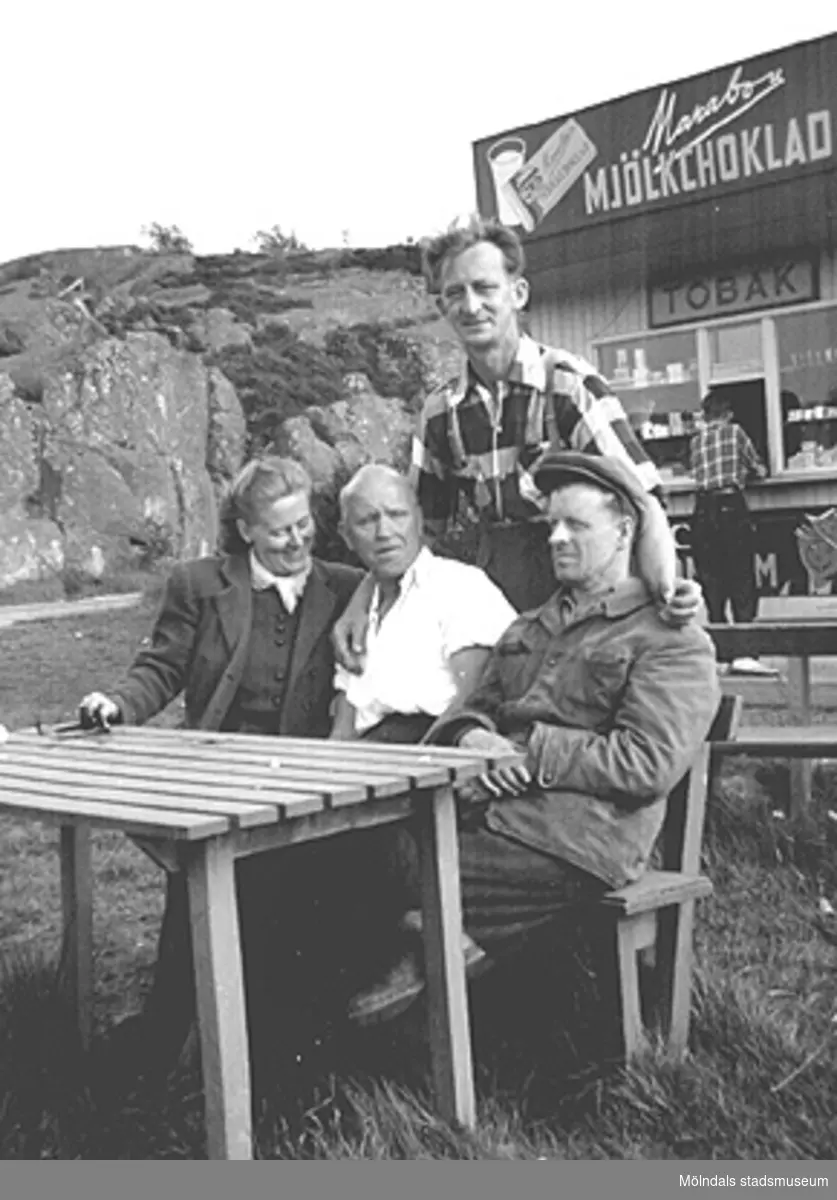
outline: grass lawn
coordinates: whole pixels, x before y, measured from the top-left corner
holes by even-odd
[[[787,768],[774,762],[755,769],[731,759],[713,801],[705,864],[717,891],[699,907],[692,1054],[681,1067],[667,1065],[657,1047],[627,1072],[618,1065],[615,1000],[605,974],[592,973],[585,929],[575,930],[562,952],[541,945],[475,983],[471,993],[481,1121],[475,1134],[452,1131],[429,1112],[420,1010],[385,1027],[334,1039],[285,1063],[284,1086],[268,1084],[261,1102],[257,1147],[264,1157],[351,1158],[574,1158],[829,1159],[837,1146],[837,923],[822,901],[837,903],[836,773],[819,766],[815,774],[816,814],[805,824],[793,824],[781,812],[787,796]],[[80,1059],[53,979],[60,938],[56,832],[27,822],[0,818],[0,1158],[194,1158],[203,1156],[200,1075],[185,1061],[162,1090],[137,1089]],[[10,728],[71,718],[86,690],[112,687],[150,626],[156,601],[151,597],[137,609],[21,625],[1,630],[0,721]],[[162,873],[120,835],[98,834],[94,840],[97,1033],[137,1008],[150,977],[162,904]],[[176,707],[158,720],[175,722]]]

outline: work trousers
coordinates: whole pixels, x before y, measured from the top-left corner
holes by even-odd
[[[731,606],[734,622],[751,623],[756,617],[758,600],[753,567],[754,542],[752,521],[744,495],[739,489],[723,489],[714,491],[698,492],[692,524],[692,549],[697,577],[703,590],[711,623],[725,623],[727,602]]]
[[[480,946],[492,953],[498,953],[550,923],[573,906],[597,899],[608,890],[608,885],[594,876],[564,861],[494,832],[480,824],[476,827],[461,829],[458,838],[464,928]],[[406,888],[410,907],[417,908],[420,903],[417,845],[409,831],[401,829],[395,833],[399,876]]]

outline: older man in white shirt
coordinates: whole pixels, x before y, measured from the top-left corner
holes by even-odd
[[[422,518],[416,495],[408,479],[387,466],[371,464],[361,468],[341,492],[341,533],[371,574],[365,586],[369,601],[369,629],[364,666],[358,675],[337,667],[335,682],[338,693],[332,736],[336,738],[367,737],[371,740],[418,741],[437,718],[473,689],[491,649],[518,614],[481,569],[433,554],[422,542]]]

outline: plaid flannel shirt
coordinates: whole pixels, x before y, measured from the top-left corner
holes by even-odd
[[[690,439],[690,466],[698,491],[710,491],[727,487],[744,487],[749,477],[762,477],[766,472],[751,439],[737,423],[717,420],[710,422]]]
[[[630,464],[649,492],[661,486],[659,474],[632,430],[620,401],[610,393],[605,381],[586,360],[563,350],[552,351],[523,335],[506,381],[499,385],[497,402],[467,362],[463,374],[435,391],[427,398],[413,443],[412,470],[426,524],[431,533],[442,533],[463,500],[488,524],[541,519],[547,503],[534,484],[528,471],[551,441],[561,448],[612,456]],[[553,355],[551,413],[547,407],[547,354]]]

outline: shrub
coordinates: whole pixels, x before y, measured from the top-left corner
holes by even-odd
[[[385,247],[373,248],[344,249],[341,256],[341,266],[351,266],[362,267],[368,270],[386,271],[403,270],[416,275],[421,275],[421,252],[419,246],[414,244],[397,244]]]
[[[271,288],[258,287],[250,284],[236,282],[232,287],[228,285],[218,288],[212,292],[207,303],[211,307],[223,307],[229,309],[239,321],[258,326],[260,315],[273,314],[297,308],[313,308],[313,301],[306,299],[297,299],[279,294]]]
[[[396,331],[391,323],[378,322],[357,324],[332,330],[325,337],[325,352],[339,362],[343,372],[361,372],[368,377],[373,388],[380,395],[400,398],[411,408],[416,408],[431,385],[431,370],[421,346],[416,342]]]
[[[191,253],[193,248],[189,239],[176,224],[167,226],[157,222],[152,222],[151,224],[142,228],[141,232],[150,242],[150,247],[153,253]]]
[[[274,224],[267,230],[261,230],[256,233],[253,238],[260,253],[275,256],[282,256],[292,253],[308,251],[308,247],[299,239],[294,231],[286,235],[278,224]]]
[[[343,379],[338,364],[318,347],[305,342],[286,326],[275,322],[255,336],[253,349],[241,346],[227,347],[211,358],[235,386],[247,422],[249,453],[272,446],[278,436],[282,422],[292,416],[300,415],[307,407],[329,405],[343,396]]]

